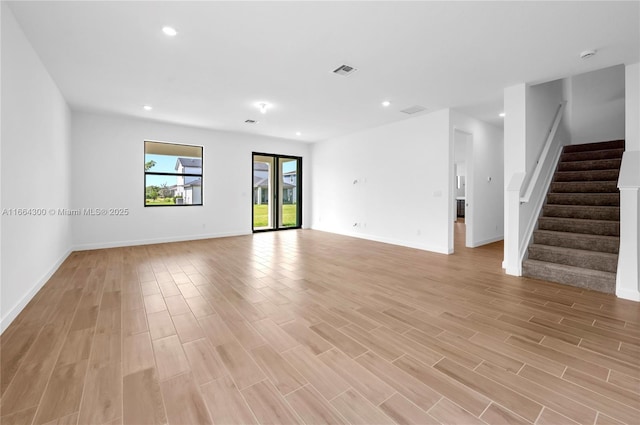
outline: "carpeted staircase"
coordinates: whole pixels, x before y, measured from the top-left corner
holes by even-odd
[[[605,142],[565,146],[552,182],[528,252],[528,259],[523,262],[523,275],[530,277],[614,294],[618,259],[620,202],[617,183],[622,156],[625,144],[623,140]]]

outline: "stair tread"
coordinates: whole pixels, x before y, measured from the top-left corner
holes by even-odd
[[[585,239],[591,239],[606,240],[619,241],[619,236],[599,235],[593,234],[589,234],[570,232],[565,232],[549,230],[540,229],[533,232],[536,233],[545,234],[559,236],[570,238],[569,237]]]
[[[616,273],[609,272],[591,269],[574,266],[567,265],[548,262],[544,261],[527,259],[523,263],[534,265],[539,265],[557,269],[577,274],[581,274],[594,276],[611,277],[615,279]]]
[[[549,251],[553,251],[566,253],[575,255],[596,256],[600,256],[607,257],[611,259],[618,259],[618,254],[607,253],[605,252],[585,250],[573,248],[564,247],[560,247],[552,245],[536,244],[531,244],[529,248],[540,249],[545,249]]]
[[[583,208],[596,209],[606,210],[609,209],[620,209],[620,207],[619,206],[607,205],[582,205],[568,204],[564,204],[546,203],[545,206],[550,206],[566,208],[585,209]]]
[[[620,162],[622,158],[601,158],[597,159],[585,159],[572,161],[560,160],[559,163],[562,164],[580,165],[593,164],[600,164],[614,162]],[[609,168],[604,168],[607,169]],[[616,168],[611,168],[614,169]]]
[[[579,152],[583,152],[603,150],[619,149],[625,147],[625,139],[613,139],[615,140],[593,142],[577,144],[567,145],[564,146],[564,150],[568,153]]]
[[[591,223],[598,224],[598,223],[603,224],[616,223],[620,221],[618,220],[607,220],[587,219],[571,218],[565,217],[544,216],[539,218],[541,219],[559,221],[568,221],[572,222],[574,221],[582,223],[593,222]]]
[[[625,148],[618,148],[616,149],[612,149],[594,150],[588,151],[566,152],[566,151],[561,154],[561,162],[567,162],[588,160],[607,159],[614,159],[621,158]]]
[[[596,163],[605,162],[616,161],[620,161],[620,159],[616,158],[599,158],[597,159],[585,159],[573,161],[562,161],[561,159],[560,163],[566,162],[577,163],[583,163],[581,162],[588,163]],[[599,151],[590,151],[593,152],[601,152]]]
[[[605,193],[583,192],[571,193],[573,192],[548,192],[546,199],[546,205],[572,205],[595,206],[610,206],[619,207],[620,203],[619,193]]]
[[[560,170],[556,171],[553,177],[553,182],[580,182],[603,181],[618,181],[619,169],[613,169],[595,170],[591,169],[589,170]]]
[[[592,181],[552,181],[549,191],[549,193],[619,193],[619,190],[617,186],[617,180],[597,180]]]
[[[610,192],[549,192],[555,195],[567,195],[571,196],[572,195],[577,196],[604,195],[613,195],[618,194],[618,192],[614,193]],[[556,182],[559,183],[568,183],[566,182]]]
[[[582,183],[583,184],[587,184],[587,183],[591,185],[598,183],[610,183],[616,180],[592,180],[590,181],[554,181],[553,183],[563,184],[564,183],[569,183],[578,184]],[[572,173],[576,171],[570,171]],[[606,192],[600,192],[603,193],[608,193]]]

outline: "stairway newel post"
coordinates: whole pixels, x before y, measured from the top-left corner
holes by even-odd
[[[628,151],[624,153],[618,186],[620,190],[620,245],[616,284],[616,296],[640,302],[640,225],[639,221],[640,213],[640,180],[638,171],[640,166],[640,151]]]
[[[523,173],[515,173],[512,178],[506,190],[506,200],[505,228],[504,249],[505,252],[504,265],[507,274],[517,276],[522,276],[521,254],[520,249],[521,242],[520,227],[520,193],[525,174]]]

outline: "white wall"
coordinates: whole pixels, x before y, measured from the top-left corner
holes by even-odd
[[[533,172],[545,144],[550,129],[559,106],[563,100],[563,80],[557,80],[550,82],[528,87],[526,98],[526,167],[524,171],[529,175]]]
[[[2,116],[1,201],[3,209],[22,208],[64,208],[69,206],[70,160],[70,112],[61,94],[21,30],[7,4],[3,1],[1,5],[2,99]],[[1,222],[1,317],[1,330],[5,329],[69,254],[71,248],[70,221],[68,217],[48,215],[44,216],[26,216],[2,215]]]
[[[471,155],[467,158],[467,201],[470,211],[467,215],[472,220],[466,231],[472,230],[468,237],[469,245],[473,247],[503,239],[504,231],[504,151],[503,143],[504,135],[502,129],[465,115],[457,111],[452,111],[451,116],[452,131],[456,129],[461,130],[472,135]]]
[[[85,216],[73,217],[73,239],[77,249],[84,249],[246,234],[251,233],[252,181],[252,151],[299,156],[303,157],[303,225],[308,227],[310,210],[307,196],[309,192],[309,145],[287,140],[201,129],[137,119],[83,112],[74,112],[72,122],[73,169],[72,202],[73,208],[129,208],[129,216]],[[204,146],[203,171],[203,206],[175,207],[144,207],[144,140],[163,141]]]
[[[450,162],[453,152],[450,141],[449,110],[441,110],[435,112],[314,144],[312,152],[313,210],[313,228],[343,234],[444,253],[449,252],[448,229],[453,203],[451,196]]]
[[[527,129],[526,103],[528,88],[526,84],[519,84],[505,89],[504,94],[504,109],[505,113],[504,124],[504,181],[505,189],[508,186],[513,175],[520,172],[524,173],[526,170],[526,127]]]
[[[625,125],[626,150],[633,151],[640,151],[640,63],[625,66]]]
[[[625,68],[623,64],[603,69],[570,77],[571,83],[571,102],[567,105],[570,109],[571,121],[570,128],[572,144],[578,144],[611,140],[625,139]]]

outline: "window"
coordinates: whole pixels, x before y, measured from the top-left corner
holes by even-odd
[[[144,160],[145,184],[145,206],[177,206],[202,205],[203,163],[203,147],[168,143],[145,141],[145,156]]]

